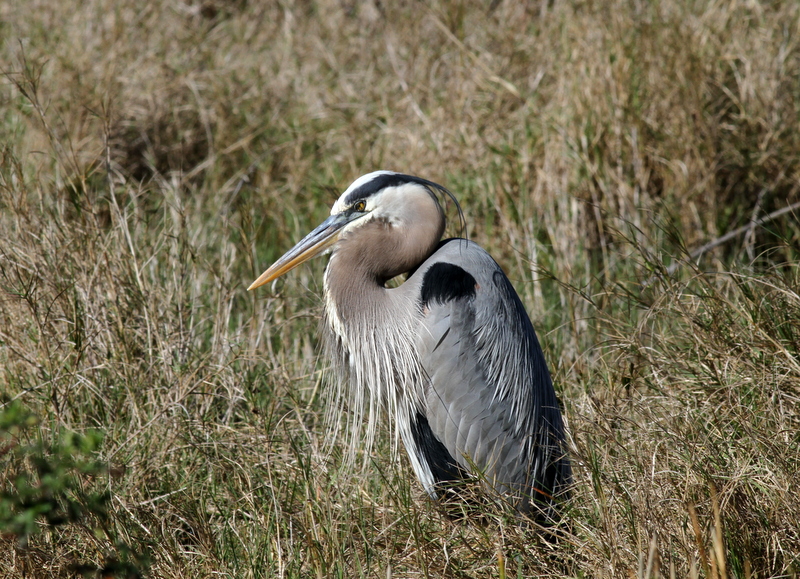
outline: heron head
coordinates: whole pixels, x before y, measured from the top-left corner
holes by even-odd
[[[369,223],[380,221],[398,230],[407,229],[426,220],[435,221],[436,241],[440,238],[444,227],[444,214],[434,192],[439,190],[454,199],[444,187],[421,178],[388,171],[376,171],[358,178],[351,184],[333,205],[330,216],[281,257],[248,287],[248,291],[270,282],[312,258],[334,249],[336,243]]]

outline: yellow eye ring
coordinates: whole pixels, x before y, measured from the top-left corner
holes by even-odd
[[[364,211],[366,207],[366,203],[363,201],[359,201],[353,206],[354,210],[358,212],[362,212]]]

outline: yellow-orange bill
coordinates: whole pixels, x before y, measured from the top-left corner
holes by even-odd
[[[262,274],[248,287],[248,291],[255,289],[274,280],[303,263],[324,252],[337,241],[340,231],[350,220],[346,214],[337,214],[328,218],[280,258]]]

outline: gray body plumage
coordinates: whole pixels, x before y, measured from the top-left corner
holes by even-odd
[[[329,219],[297,245],[250,287],[264,283],[328,247],[333,252],[324,279],[328,353],[341,373],[332,408],[338,409],[346,399],[350,409],[352,445],[361,439],[371,446],[381,408],[386,410],[425,490],[433,497],[460,479],[475,476],[487,487],[511,499],[522,512],[534,506],[550,509],[554,496],[564,492],[571,479],[562,420],[549,372],[531,322],[511,283],[496,262],[477,244],[460,238],[438,243],[444,229],[444,215],[434,192],[450,193],[434,183],[400,174],[379,171],[358,179],[338,200]],[[387,280],[413,270],[405,282],[394,288],[386,287]]]
[[[424,275],[426,266],[439,262],[455,264],[477,281],[474,295],[430,304],[423,312],[417,343],[423,366],[429,379],[426,385],[425,409],[431,429],[462,467],[468,470],[474,465],[497,491],[527,498],[533,492],[558,493],[569,480],[569,463],[564,457],[565,447],[563,423],[549,373],[533,327],[516,293],[500,267],[484,250],[472,242],[455,240],[446,244],[421,267],[419,273]]]

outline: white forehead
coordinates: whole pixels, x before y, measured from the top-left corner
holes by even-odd
[[[344,201],[351,192],[382,176],[389,175],[397,175],[398,173],[392,171],[380,170],[363,175],[350,184],[348,188],[342,193],[333,206],[331,210],[332,215],[339,213],[346,208]]]

